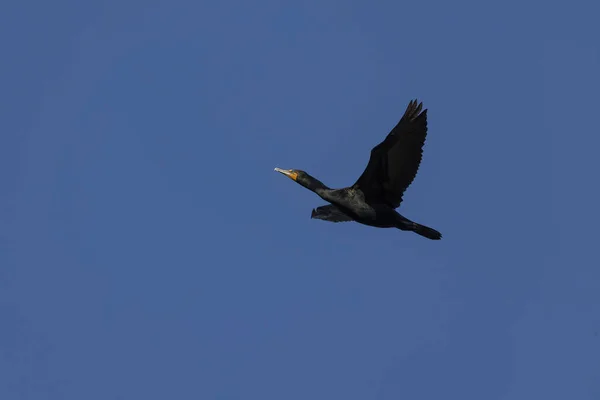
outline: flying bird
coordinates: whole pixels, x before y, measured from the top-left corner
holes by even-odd
[[[443,236],[437,230],[414,222],[403,216],[396,211],[402,202],[404,193],[415,177],[422,159],[423,148],[427,133],[427,109],[422,110],[422,103],[411,100],[403,116],[383,141],[372,149],[368,163],[363,173],[352,186],[339,189],[331,189],[304,171],[295,169],[286,170],[278,167],[274,170],[289,177],[297,183],[310,190],[329,203],[312,210],[311,218],[334,222],[354,221],[366,225],[381,228],[395,228],[405,231],[412,231],[431,240],[439,240]]]

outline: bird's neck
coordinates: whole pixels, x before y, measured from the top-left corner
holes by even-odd
[[[317,180],[316,181],[309,189],[311,190],[324,200],[328,201],[329,202],[334,202],[336,198],[334,195],[334,190],[328,187],[322,183]]]
[[[326,192],[331,190],[330,188],[317,179],[311,176],[308,176],[306,182],[303,182],[305,187],[319,195]]]
[[[317,179],[305,173],[301,180],[299,180],[296,182],[309,190],[315,193],[320,197],[325,200],[331,202],[334,197],[333,194],[334,190],[330,188]]]

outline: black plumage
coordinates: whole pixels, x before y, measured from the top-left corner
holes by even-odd
[[[422,110],[422,104],[413,99],[409,104],[403,116],[383,141],[372,149],[369,161],[363,173],[352,186],[340,189],[331,189],[302,170],[284,170],[277,167],[275,170],[289,177],[301,185],[314,192],[330,204],[313,209],[311,218],[335,222],[355,221],[366,225],[383,228],[395,228],[415,232],[420,235],[433,240],[440,240],[442,235],[436,230],[414,222],[399,214],[395,209],[400,206],[405,191],[414,180],[422,160],[423,148],[427,133],[427,109]]]

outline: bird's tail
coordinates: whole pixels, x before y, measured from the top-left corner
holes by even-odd
[[[422,236],[432,240],[440,240],[442,237],[441,233],[434,229],[417,223],[413,223],[413,225],[412,230],[416,233]]]

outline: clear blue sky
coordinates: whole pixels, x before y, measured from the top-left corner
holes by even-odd
[[[599,215],[600,5],[596,2],[533,1],[293,2],[261,1],[12,1],[0,5],[0,399],[85,400],[138,399],[364,400],[369,399],[600,400],[600,306]],[[370,151],[397,122],[411,98],[420,98],[429,110],[429,134],[419,175],[407,192],[401,210],[407,217],[440,230],[445,238],[439,243],[405,232],[310,220],[310,210],[323,203],[318,197],[273,171],[273,166],[304,169],[334,188],[352,184],[365,167]]]

